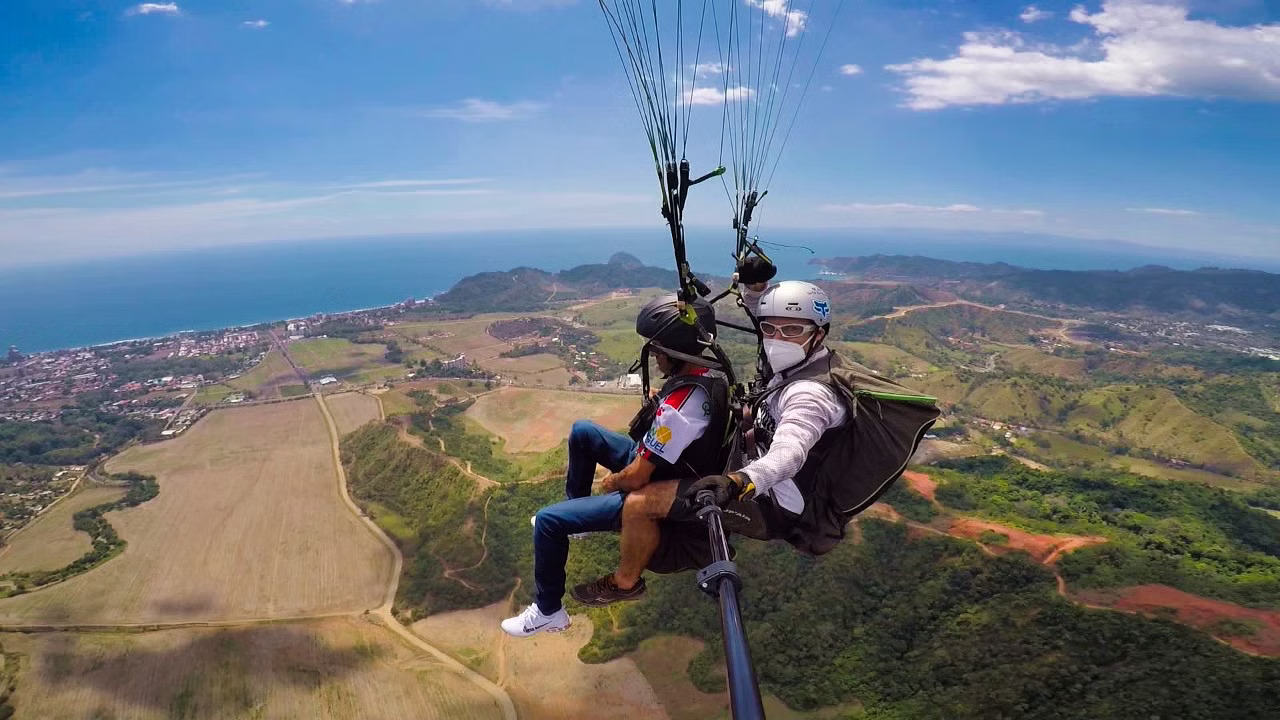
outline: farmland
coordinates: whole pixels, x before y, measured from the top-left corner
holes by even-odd
[[[438,660],[420,656],[380,627],[359,618],[335,618],[314,621],[213,629],[176,629],[145,633],[63,633],[2,636],[5,650],[26,655],[13,701],[19,718],[136,718],[140,719],[252,717],[257,718],[310,718],[332,720],[423,718],[445,720],[488,720],[502,717],[492,698]]]
[[[288,343],[288,350],[292,358],[313,378],[330,375],[357,383],[378,381],[403,377],[406,371],[403,366],[385,360],[387,347],[379,343],[355,343],[343,338],[310,338]]]
[[[60,501],[51,509],[39,518],[7,539],[7,544],[0,552],[0,574],[41,570],[56,570],[76,560],[91,549],[89,535],[74,529],[72,524],[74,513],[94,506],[111,502],[123,496],[124,490],[118,487],[89,486],[80,488],[72,495]]]
[[[555,447],[564,441],[573,422],[580,418],[591,419],[610,429],[624,429],[638,407],[638,398],[633,396],[505,387],[479,398],[466,414],[490,432],[506,440],[505,449],[509,452],[541,452]]]
[[[519,317],[508,314],[486,314],[467,319],[436,322],[407,323],[390,327],[388,331],[398,337],[401,345],[413,358],[423,351],[436,358],[449,359],[462,354],[485,370],[515,382],[553,387],[566,387],[570,382],[571,377],[560,358],[550,353],[541,353],[515,358],[500,357],[502,353],[512,350],[514,346],[489,334],[487,330],[494,322]]]
[[[368,422],[379,419],[380,415],[377,399],[371,396],[359,393],[342,393],[327,397],[326,402],[333,416],[338,429],[339,435],[344,435],[358,428]]]
[[[200,388],[195,399],[195,403],[209,405],[220,403],[227,395],[237,392],[244,392],[253,397],[265,399],[280,397],[279,387],[298,383],[297,375],[281,353],[273,348],[260,363],[240,377],[228,380],[223,383]]]
[[[584,664],[577,656],[579,648],[587,642],[593,631],[591,620],[584,615],[574,615],[572,626],[565,632],[521,641],[508,638],[497,630],[498,623],[509,613],[506,603],[497,603],[480,609],[460,611],[430,617],[414,624],[413,629],[422,636],[432,638],[453,654],[463,657],[473,668],[504,685],[515,703],[521,718],[527,720],[559,720],[567,718],[626,717],[632,720],[658,720],[668,717],[656,695],[631,659],[624,658],[601,664]]]
[[[379,605],[390,569],[388,553],[345,508],[338,493],[330,444],[322,416],[314,400],[306,400],[216,411],[175,441],[132,448],[107,464],[110,472],[133,470],[158,477],[160,496],[142,505],[105,516],[129,544],[123,555],[92,571],[45,590],[0,601],[0,618],[5,623],[111,623],[280,618],[319,613],[361,610]]]

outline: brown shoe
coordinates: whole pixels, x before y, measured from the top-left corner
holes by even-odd
[[[642,576],[630,590],[622,590],[615,583],[611,572],[596,580],[574,586],[571,591],[571,596],[578,602],[584,605],[594,607],[600,607],[621,601],[632,601],[641,599],[645,593],[645,581]]]

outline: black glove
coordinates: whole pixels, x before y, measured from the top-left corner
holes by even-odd
[[[740,283],[748,285],[767,282],[777,275],[777,267],[767,260],[758,256],[751,256],[740,263],[737,269],[738,278]]]
[[[684,498],[691,502],[696,502],[698,493],[705,490],[714,492],[714,503],[722,508],[733,498],[738,496],[742,490],[742,486],[736,478],[728,475],[713,475],[703,477],[691,484],[684,494]]]

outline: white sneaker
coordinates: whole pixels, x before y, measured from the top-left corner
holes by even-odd
[[[519,615],[502,621],[501,625],[503,630],[510,635],[517,637],[528,637],[542,631],[553,632],[561,632],[570,626],[571,622],[567,612],[562,608],[549,615],[545,615],[541,612],[536,603],[533,603]]]

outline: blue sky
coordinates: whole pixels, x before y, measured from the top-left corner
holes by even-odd
[[[0,266],[181,248],[346,236],[529,228],[661,226],[648,150],[597,0],[181,0],[146,4],[84,0],[6,0],[0,4]],[[846,0],[833,22],[835,0],[712,0],[779,23],[787,12],[809,12],[802,33],[831,36],[756,227],[766,234],[771,228],[908,227],[1044,233],[1276,259],[1280,249],[1280,2],[1268,0],[1054,2]],[[697,170],[717,163],[720,107],[695,107],[689,158]],[[689,203],[690,224],[726,226],[731,213],[723,191],[709,185]]]

